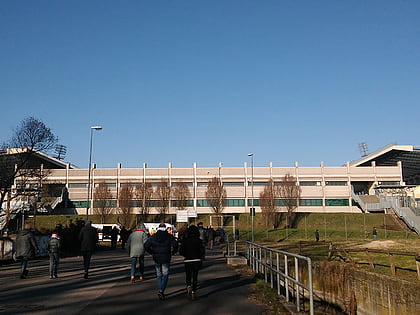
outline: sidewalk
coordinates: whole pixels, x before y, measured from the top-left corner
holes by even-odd
[[[65,258],[60,261],[59,279],[48,279],[48,258],[29,261],[29,275],[27,279],[18,279],[20,264],[0,265],[1,290],[0,295],[0,314],[125,314],[129,313],[166,314],[212,314],[225,315],[232,314],[251,315],[262,314],[263,308],[252,303],[248,298],[250,280],[243,278],[228,267],[220,251],[216,249],[207,253],[207,258],[199,275],[198,299],[194,301],[187,299],[185,288],[185,276],[182,258],[178,255],[173,257],[165,301],[160,301],[157,296],[157,290],[154,267],[150,256],[146,254],[145,265],[145,280],[134,284],[129,283],[130,259],[124,250],[119,249],[112,251],[96,252],[92,259],[90,279],[83,279],[82,272],[82,257]]]

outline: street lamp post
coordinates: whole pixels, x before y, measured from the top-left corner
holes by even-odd
[[[254,219],[255,215],[254,200],[254,155],[253,153],[249,153],[248,156],[251,157],[251,206],[250,210],[251,220],[251,229],[252,227],[251,236],[251,241],[254,242]]]
[[[90,129],[90,143],[89,158],[88,177],[88,187],[87,185],[88,192],[87,197],[86,216],[86,220],[88,220],[90,204],[91,200],[91,164],[92,156],[93,136],[93,130],[102,130],[102,126],[91,126]]]

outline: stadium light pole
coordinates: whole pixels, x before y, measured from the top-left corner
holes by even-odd
[[[251,220],[251,230],[252,228],[251,235],[251,241],[254,242],[254,218],[255,214],[254,201],[254,155],[253,153],[249,153],[248,156],[251,157],[251,206],[250,210]]]
[[[90,129],[90,143],[89,158],[88,177],[88,185],[87,187],[88,191],[87,198],[86,215],[86,219],[87,221],[89,216],[89,212],[91,197],[91,167],[93,140],[93,130],[102,130],[102,126],[91,126]]]

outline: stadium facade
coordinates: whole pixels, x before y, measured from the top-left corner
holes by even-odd
[[[200,168],[194,163],[191,168],[173,168],[170,162],[167,168],[148,168],[145,164],[140,168],[123,168],[119,163],[116,168],[104,169],[91,167],[91,186],[93,191],[102,181],[110,188],[113,197],[108,203],[109,207],[118,208],[118,194],[125,183],[136,186],[142,183],[150,183],[155,189],[159,182],[166,181],[173,187],[182,182],[188,186],[191,197],[188,201],[186,208],[200,214],[213,212],[206,201],[206,193],[208,182],[215,177],[220,179],[227,192],[224,213],[247,213],[253,203],[256,211],[260,213],[259,196],[270,178],[279,183],[286,174],[294,176],[301,187],[301,197],[296,212],[345,213],[353,213],[363,211],[380,211],[384,209],[369,208],[368,203],[378,203],[378,192],[391,191],[415,197],[415,183],[420,179],[420,151],[412,146],[390,145],[355,162],[348,162],[341,166],[329,167],[321,163],[315,167],[300,167],[297,162],[293,167],[276,167],[271,164],[266,167],[252,167],[246,163],[241,167],[223,167],[221,164],[212,168]],[[44,184],[65,186],[69,198],[66,206],[83,215],[88,207],[88,169],[79,169],[70,164],[65,164],[65,168],[52,170]],[[133,200],[132,213],[140,213],[139,203]],[[175,214],[174,200],[171,201],[168,213]],[[158,208],[152,207],[149,213],[158,213]],[[407,181],[412,182],[408,186]]]

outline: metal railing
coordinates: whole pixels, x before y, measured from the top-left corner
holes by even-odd
[[[235,241],[234,246],[234,256],[239,255],[238,246],[243,245],[247,248],[242,252],[246,257],[249,265],[255,273],[263,274],[265,282],[273,288],[277,288],[277,294],[285,296],[287,302],[291,302],[293,297],[298,312],[301,311],[305,301],[305,296],[309,301],[309,314],[314,315],[314,306],[312,274],[312,263],[310,258],[303,256],[263,246],[247,241]]]

